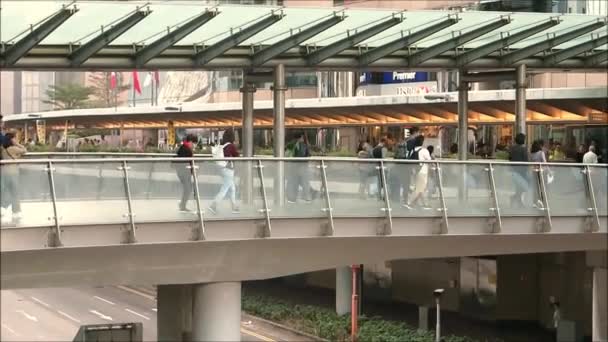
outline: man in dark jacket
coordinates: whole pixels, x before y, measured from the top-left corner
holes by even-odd
[[[181,162],[177,164],[177,175],[182,186],[182,195],[179,204],[179,210],[183,212],[188,211],[187,204],[188,200],[193,197],[192,173],[191,162]],[[177,152],[177,158],[193,158],[193,148],[194,144],[197,140],[194,135],[187,135]]]

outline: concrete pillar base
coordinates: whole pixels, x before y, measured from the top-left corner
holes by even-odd
[[[179,341],[182,337],[182,311],[183,309],[181,297],[182,285],[159,285],[157,289],[157,337],[158,341]]]
[[[596,267],[593,274],[593,287],[592,310],[592,341],[608,341],[608,303],[607,305],[608,297],[607,291],[608,275],[608,269]]]
[[[240,331],[241,317],[241,282],[223,282],[219,283],[197,284],[193,286],[193,298],[192,341],[240,341],[241,337]]]
[[[351,312],[352,282],[352,272],[350,267],[346,266],[347,267],[342,267],[336,268],[336,287],[335,291],[336,309],[336,313],[341,316],[341,315],[345,315]]]

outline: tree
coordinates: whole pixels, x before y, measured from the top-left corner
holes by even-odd
[[[89,96],[94,93],[92,87],[87,87],[72,83],[68,84],[62,85],[50,85],[48,89],[45,92],[48,99],[42,102],[53,105],[56,109],[72,109],[85,108],[89,107]]]
[[[123,85],[122,80],[121,73],[116,72],[116,88],[111,89],[111,72],[95,72],[88,75],[88,79],[93,89],[93,93],[94,97],[93,104],[96,107],[112,107],[118,105],[119,94],[129,89],[129,85]]]

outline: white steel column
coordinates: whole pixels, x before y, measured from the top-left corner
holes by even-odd
[[[608,273],[606,268],[595,267],[593,275],[593,286],[592,309],[592,341],[608,341],[608,297],[607,293]]]
[[[193,293],[194,305],[193,303],[192,338],[195,341],[240,341],[241,337],[240,331],[241,317],[241,282],[222,282],[216,283],[199,284],[193,285]]]
[[[517,66],[516,71],[516,83],[515,116],[515,133],[513,134],[514,138],[516,134],[521,133],[526,134],[526,86],[527,88],[526,79],[526,64],[522,64]]]
[[[345,315],[351,312],[352,288],[352,272],[350,266],[336,268],[336,283],[335,290],[336,312],[339,315]]]
[[[247,76],[244,74],[243,82],[243,86],[240,90],[242,94],[242,132],[241,143],[242,153],[244,157],[253,157],[254,150],[253,145],[253,137],[254,125],[253,121],[254,101],[254,93],[256,92],[256,88],[254,84],[248,81]]]
[[[182,312],[183,308],[181,299],[182,289],[182,285],[159,285],[157,288],[157,337],[158,341],[181,341],[182,337]]]
[[[285,84],[285,69],[283,64],[280,64],[275,67],[274,73],[273,96],[273,109],[274,113],[273,126],[273,139],[274,157],[284,157],[285,149],[285,92],[287,88]],[[279,205],[283,205],[284,199],[285,173],[284,162],[279,162],[277,166],[277,174],[274,183],[274,201]]]

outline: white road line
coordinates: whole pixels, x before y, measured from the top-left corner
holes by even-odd
[[[113,305],[114,305],[116,304],[106,299],[102,298],[98,296],[93,296],[94,298],[107,303]]]
[[[157,312],[157,308],[152,308],[152,311]]]
[[[40,304],[45,306],[46,307],[50,308],[51,306],[47,303],[35,297],[31,296],[30,297],[30,298]]]
[[[61,311],[62,310],[57,310],[58,313],[63,316],[77,323],[81,323],[81,321],[73,317],[66,313]]]
[[[125,286],[120,285],[116,287],[122,290],[136,294],[143,297],[151,300],[156,301],[156,299],[154,296],[150,295],[144,293],[130,288]]]
[[[1,323],[1,327],[16,336],[21,336],[21,335],[12,329],[7,325],[3,323]]]
[[[28,319],[34,321],[34,322],[38,322],[38,320],[35,316],[31,315],[30,315],[23,310],[16,310],[17,313],[20,313]]]
[[[144,315],[138,313],[127,308],[125,308],[125,312],[126,311],[133,314],[141,317],[147,320],[150,320],[150,318]]]
[[[94,314],[105,320],[113,321],[112,317],[108,316],[105,315],[95,310],[89,310],[89,312]]]

